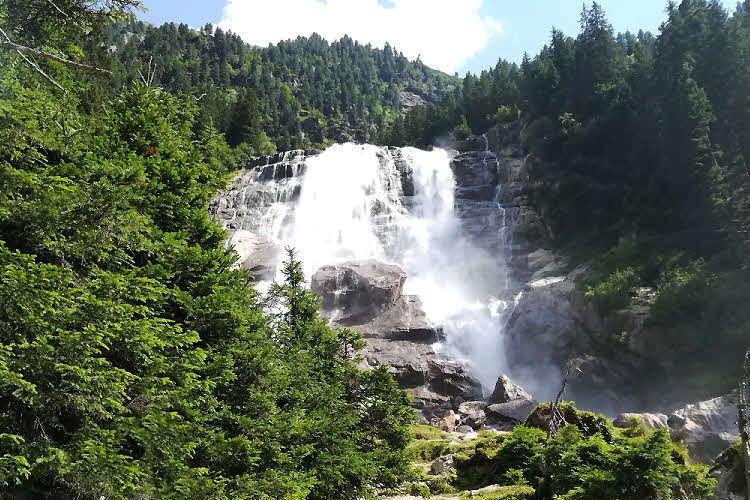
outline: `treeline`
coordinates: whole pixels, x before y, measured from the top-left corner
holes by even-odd
[[[464,77],[461,92],[447,95],[436,109],[415,109],[390,129],[395,143],[425,145],[451,130],[459,135],[484,133],[491,125],[522,119],[530,151],[559,168],[562,184],[549,201],[558,234],[575,235],[581,226],[594,227],[611,242],[624,234],[724,230],[739,238],[748,233],[750,177],[746,159],[750,153],[750,3],[744,1],[731,16],[718,0],[688,0],[668,6],[668,17],[657,38],[647,32],[615,34],[598,3],[583,9],[580,34],[574,39],[553,28],[550,43],[534,57],[525,56],[521,66],[502,61],[492,70]]]
[[[367,372],[356,369],[357,353],[363,344],[358,333],[331,330],[318,315],[318,297],[304,287],[300,264],[290,252],[284,271],[285,281],[260,298],[247,271],[232,269],[237,256],[222,244],[227,235],[207,214],[207,202],[226,184],[225,141],[209,121],[204,123],[194,95],[175,96],[133,81],[111,98],[107,74],[80,68],[77,61],[96,62],[97,34],[113,15],[125,14],[137,1],[112,0],[106,13],[86,2],[4,2],[0,1],[0,28],[25,55],[5,47],[0,52],[0,432],[0,498],[111,499],[195,499],[360,498],[376,487],[394,487],[410,476],[409,427],[414,417],[408,398],[384,367]],[[40,47],[67,62],[59,64],[31,51]],[[82,47],[91,49],[92,59],[81,59]]]
[[[198,98],[199,122],[211,124],[226,137],[231,146],[250,145],[250,154],[264,154],[274,149],[281,150],[345,141],[378,142],[384,129],[400,112],[399,92],[407,88],[432,100],[437,100],[457,86],[460,80],[429,68],[420,61],[411,62],[387,43],[382,50],[360,44],[349,37],[330,43],[316,35],[281,42],[266,48],[255,48],[244,43],[238,35],[208,25],[196,31],[183,24],[168,23],[158,27],[136,21],[113,23],[107,27],[108,47],[112,57],[113,89],[118,90],[131,81],[147,78],[155,85],[169,92],[191,94]]]

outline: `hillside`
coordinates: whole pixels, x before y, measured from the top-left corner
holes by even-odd
[[[429,68],[419,61],[411,62],[388,44],[381,50],[346,38],[330,43],[317,35],[289,40],[264,48],[250,47],[236,35],[208,25],[196,31],[185,25],[166,24],[157,27],[141,22],[119,22],[106,28],[114,75],[111,84],[117,90],[144,75],[155,85],[171,93],[185,93],[199,97],[200,122],[214,124],[232,146],[250,142],[257,154],[269,153],[274,147],[279,151],[353,140],[360,142],[381,142],[384,128],[402,112],[417,103],[437,102],[452,94],[461,80]],[[257,138],[262,130],[268,137],[271,144]]]

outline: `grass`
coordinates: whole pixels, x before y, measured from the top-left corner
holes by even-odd
[[[488,492],[483,492],[473,496],[468,492],[463,495],[465,497],[487,500],[530,500],[536,492],[533,488],[526,486],[503,486],[496,490]]]

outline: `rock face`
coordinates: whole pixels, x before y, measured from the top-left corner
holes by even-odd
[[[520,399],[531,400],[532,398],[524,389],[514,382],[507,376],[503,375],[497,381],[493,392],[488,400],[489,404],[507,403],[507,402]]]
[[[650,430],[655,430],[668,427],[668,419],[667,415],[659,413],[622,413],[613,420],[613,426],[621,428],[631,428],[632,418],[637,418],[645,429]]]
[[[690,404],[672,414],[668,418],[670,433],[673,439],[685,442],[691,455],[695,458],[705,463],[712,463],[724,450],[734,445],[739,437],[737,423],[737,401],[738,397],[736,391],[727,395],[698,403]]]
[[[321,267],[312,277],[311,289],[319,294],[322,300],[322,306],[325,311],[335,311],[335,319],[338,324],[345,326],[366,323],[394,307],[401,297],[406,275],[402,269],[397,266],[370,260],[362,262],[349,262]]]

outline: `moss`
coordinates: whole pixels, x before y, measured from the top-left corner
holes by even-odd
[[[450,453],[451,448],[445,441],[414,441],[409,444],[408,449],[412,454],[415,460],[430,461],[434,460],[441,456],[446,455]]]
[[[432,478],[427,481],[427,484],[432,495],[436,495],[454,493],[458,490],[453,485],[456,479],[456,471],[453,470],[448,473]]]
[[[450,435],[435,427],[427,425],[411,425],[410,429],[415,440],[434,440],[445,439],[450,437]]]
[[[577,426],[585,436],[592,436],[597,433],[601,434],[606,442],[611,443],[613,434],[613,425],[605,415],[597,415],[591,412],[579,410],[575,407],[573,402],[561,403],[561,411],[567,424],[572,424]],[[551,417],[551,403],[542,403],[535,408],[525,421],[523,426],[537,428],[547,432],[549,431],[549,424]]]
[[[484,492],[474,495],[466,494],[463,496],[485,500],[529,500],[534,498],[535,492],[533,488],[526,486],[505,486],[490,492]]]

